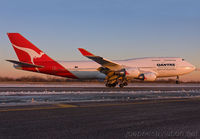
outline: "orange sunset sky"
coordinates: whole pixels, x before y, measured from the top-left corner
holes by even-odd
[[[152,0],[148,1],[138,0],[101,0],[97,1],[93,0],[63,0],[55,1],[37,0],[31,1],[18,0],[14,1],[2,1],[0,5],[0,77],[17,77],[33,75],[36,76],[42,76],[44,75],[24,71],[20,71],[13,68],[11,63],[4,61],[8,59],[18,60],[6,34],[8,32],[17,32],[21,34],[55,60],[69,61],[78,60],[87,60],[78,52],[77,48],[85,48],[92,51],[96,54],[109,59],[119,60],[144,57],[181,57],[197,67],[200,68],[200,0],[167,0],[163,1],[159,0]],[[190,81],[200,81],[200,71],[180,77],[181,80]]]

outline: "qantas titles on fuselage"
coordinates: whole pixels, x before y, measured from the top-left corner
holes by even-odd
[[[19,60],[20,61],[12,60],[6,60],[13,63],[14,63],[14,67],[18,69],[35,72],[47,74],[64,77],[78,79],[105,79],[107,87],[115,87],[117,84],[121,87],[127,86],[130,79],[136,79],[148,81],[153,81],[160,77],[168,77],[177,76],[189,73],[195,70],[195,66],[194,66],[188,62],[181,58],[168,57],[164,58],[155,57],[149,58],[140,58],[128,60],[111,61],[99,56],[97,56],[89,52],[82,48],[79,48],[79,50],[82,54],[84,56],[92,60],[93,61],[83,61],[59,62],[52,59],[21,35],[18,33],[8,33],[8,36],[15,51]]]
[[[158,67],[163,66],[175,66],[175,64],[173,63],[167,63],[165,64],[157,64]]]

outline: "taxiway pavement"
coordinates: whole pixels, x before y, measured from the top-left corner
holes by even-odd
[[[200,138],[200,98],[191,98],[185,99],[181,99],[171,99],[149,100],[122,101],[106,102],[82,102],[66,103],[54,104],[40,105],[20,106],[0,107],[0,138],[48,138],[79,139],[121,139],[125,138],[129,139],[136,138]]]

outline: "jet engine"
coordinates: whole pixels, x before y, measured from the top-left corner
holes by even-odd
[[[155,81],[157,76],[156,75],[156,74],[152,72],[148,72],[146,73],[140,74],[138,78],[141,80],[148,81]]]
[[[138,68],[127,68],[126,71],[127,72],[126,77],[130,79],[135,78],[137,78],[140,74],[140,70],[139,72]]]

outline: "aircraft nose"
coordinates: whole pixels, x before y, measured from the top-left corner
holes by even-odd
[[[197,69],[196,68],[193,64],[192,67],[193,71]]]
[[[191,72],[195,70],[196,68],[194,65],[190,64],[188,64],[190,65],[185,68],[190,71],[191,71]]]

